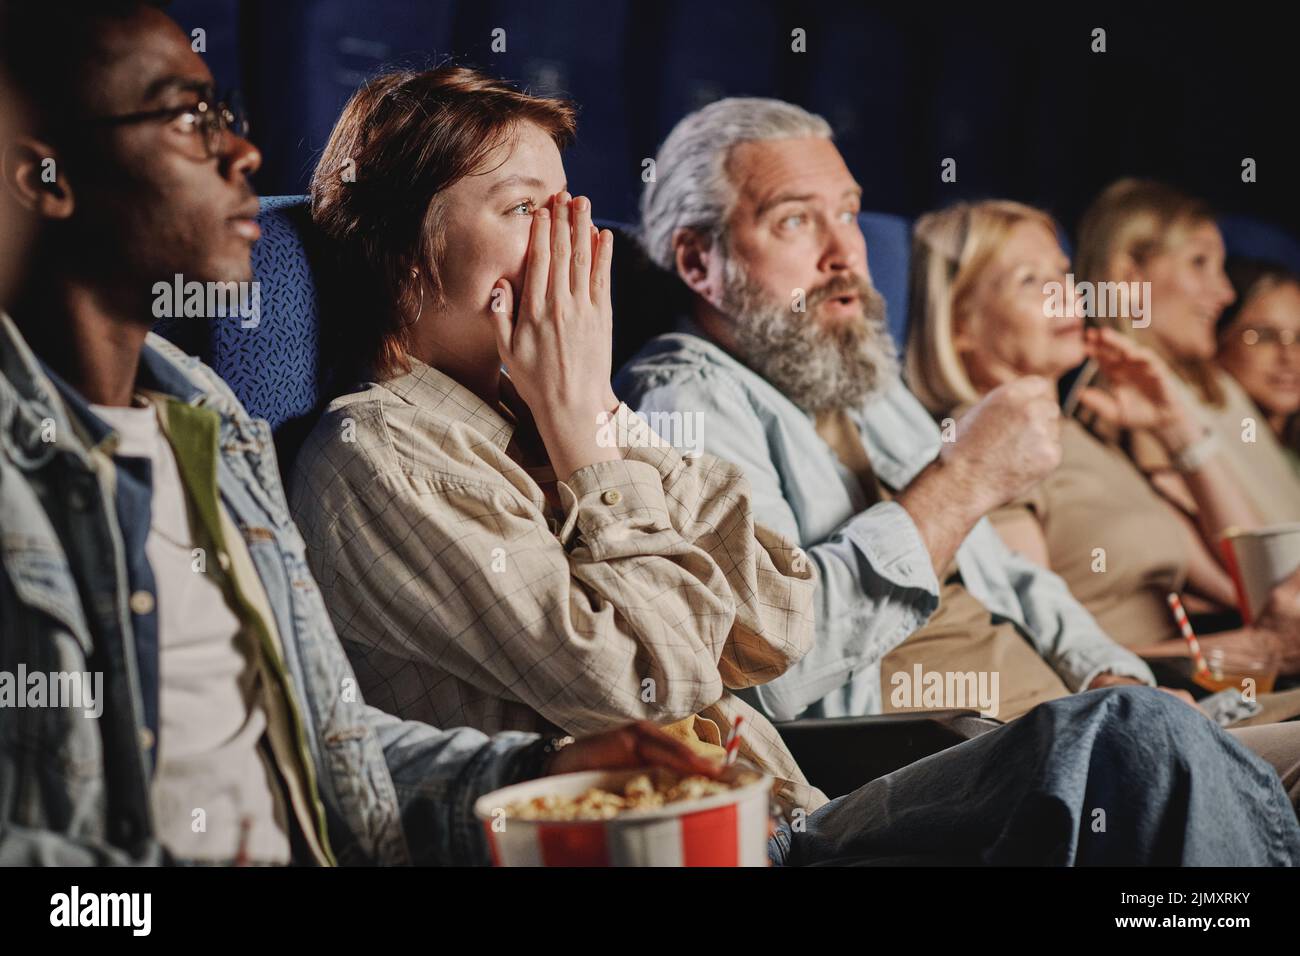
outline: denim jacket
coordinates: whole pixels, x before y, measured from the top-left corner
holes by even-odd
[[[150,770],[144,701],[151,691],[137,666],[124,539],[115,502],[116,469],[102,447],[90,440],[9,319],[0,313],[0,677],[40,674],[102,673],[102,711],[97,717],[72,706],[19,706],[0,697],[0,865],[159,863],[169,859],[154,837],[148,794]],[[220,416],[218,483],[224,505],[243,534],[269,599],[283,646],[284,663],[333,856],[339,863],[488,863],[485,838],[471,808],[478,795],[536,774],[539,760],[536,734],[502,733],[490,738],[474,729],[441,730],[394,717],[365,704],[305,560],[303,542],[289,515],[267,422],[250,418],[225,384],[207,367],[151,334],[141,357],[141,373],[159,390]]]
[[[885,655],[923,625],[938,606],[939,585],[927,550],[911,517],[896,501],[868,505],[860,485],[816,431],[813,418],[748,367],[686,326],[686,330],[654,339],[618,373],[614,383],[618,395],[654,424],[669,415],[699,413],[704,451],[741,466],[752,488],[755,520],[804,546],[819,571],[816,604],[817,637],[813,649],[781,676],[748,692],[752,702],[774,720],[871,714],[881,712],[880,664]],[[981,518],[956,552],[965,588],[999,620],[1012,623],[1073,692],[1084,689],[1097,675],[1108,671],[1155,684],[1149,668],[1135,655],[1109,638],[1059,577],[1007,548],[986,518]],[[890,488],[902,489],[939,453],[939,427],[900,380],[849,414],[858,427],[876,473]]]

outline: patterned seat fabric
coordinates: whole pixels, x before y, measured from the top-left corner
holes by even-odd
[[[154,329],[202,359],[224,378],[252,416],[266,419],[276,431],[278,440],[294,437],[310,426],[324,393],[320,366],[319,303],[312,261],[320,254],[304,196],[264,197],[258,220],[263,236],[252,248],[252,267],[261,302],[258,324],[246,329],[238,318],[214,319],[204,323],[194,319],[165,319]],[[281,441],[282,454],[296,443]]]

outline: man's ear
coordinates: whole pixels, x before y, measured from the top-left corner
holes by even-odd
[[[21,207],[44,219],[67,219],[72,215],[74,207],[73,191],[54,147],[28,136],[19,136],[7,145],[0,156],[0,176],[5,188]]]
[[[708,301],[712,301],[710,285],[710,265],[713,251],[710,242],[696,230],[687,228],[678,228],[673,235],[673,249],[676,268],[679,276],[688,288]]]

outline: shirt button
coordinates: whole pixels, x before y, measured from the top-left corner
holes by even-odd
[[[70,505],[74,510],[81,511],[85,510],[89,504],[89,500],[85,492],[78,488],[74,487],[69,493],[68,500]]]
[[[143,727],[139,729],[138,738],[141,749],[147,751],[153,748],[155,741],[155,736],[149,727]]]
[[[134,614],[141,615],[147,615],[153,612],[155,605],[155,600],[153,595],[149,591],[140,590],[131,594],[129,601],[129,607]]]
[[[601,500],[605,505],[612,506],[619,504],[622,499],[622,495],[620,491],[616,490],[607,490],[601,496]]]
[[[223,571],[229,571],[231,566],[231,559],[225,551],[218,551],[218,562]]]

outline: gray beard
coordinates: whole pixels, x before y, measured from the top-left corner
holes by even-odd
[[[899,376],[898,352],[885,323],[885,306],[883,298],[865,277],[837,278],[806,294],[806,312],[795,312],[789,302],[775,299],[751,279],[730,257],[724,265],[723,307],[733,323],[736,348],[739,358],[801,408],[810,413],[858,407],[885,390]],[[814,317],[818,305],[825,300],[852,291],[859,294],[860,314],[829,327],[819,324]]]

